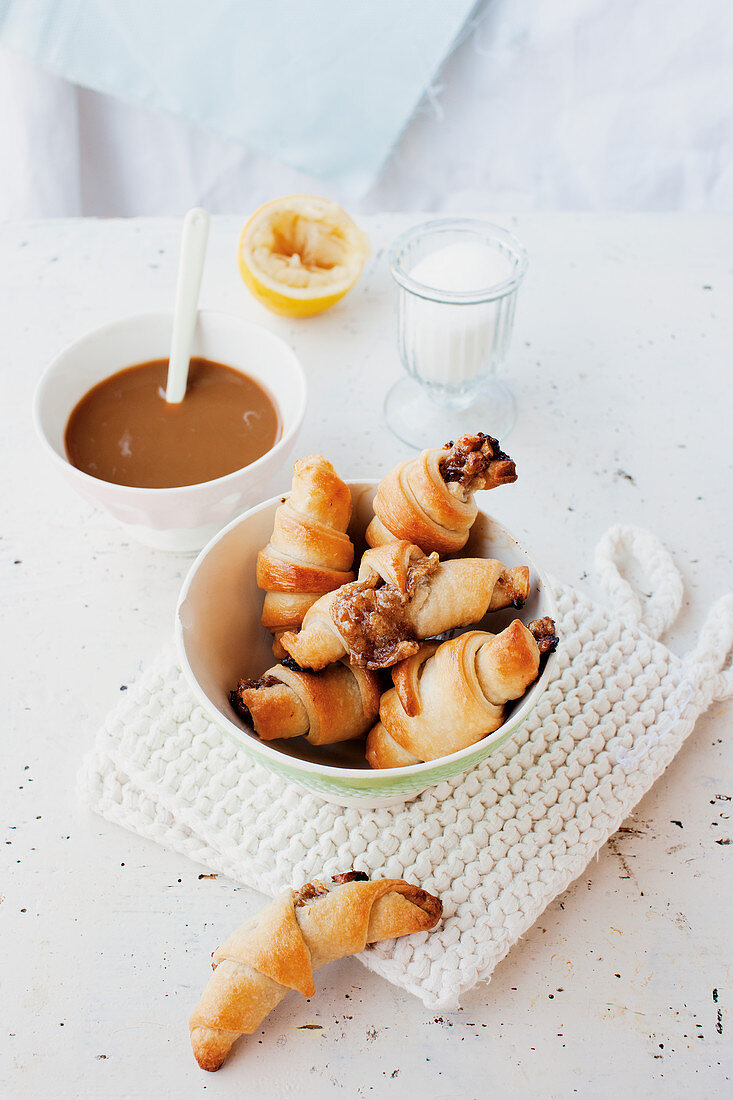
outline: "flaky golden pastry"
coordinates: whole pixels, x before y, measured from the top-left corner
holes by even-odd
[[[440,899],[402,880],[368,880],[359,871],[336,875],[328,887],[319,882],[309,883],[296,893],[289,889],[244,924],[213,954],[214,972],[189,1022],[192,1049],[199,1064],[205,1070],[218,1070],[238,1037],[255,1032],[273,1009],[292,988],[308,998],[316,992],[312,971],[334,960],[362,951],[367,944],[434,928],[443,912]]]
[[[284,654],[277,640],[281,631],[298,629],[308,608],[324,593],[335,589],[353,578],[352,566],[355,549],[346,531],[351,517],[352,501],[348,486],[339,478],[330,462],[320,455],[312,455],[295,462],[291,494],[277,509],[270,541],[257,557],[257,585],[266,591],[261,623],[275,635],[274,651],[277,658]]]
[[[425,555],[418,546],[402,541],[389,543],[365,552],[360,566],[358,580],[320,598],[306,613],[300,633],[286,632],[281,637],[282,646],[301,667],[318,669],[347,655],[352,663],[369,668],[386,668],[418,651],[420,639],[430,638],[451,629],[479,622],[487,612],[523,604],[529,592],[529,572],[527,567],[508,568],[495,559],[465,558],[440,562],[436,553]]]
[[[541,654],[550,650],[557,644],[553,620],[546,618],[530,624],[529,630],[517,619],[498,635],[472,630],[439,645],[427,645],[392,669],[394,687],[383,695],[380,707],[380,720],[368,735],[366,753],[369,764],[374,768],[400,767],[436,759],[471,745],[498,729],[504,720],[506,703],[520,697],[538,677]]]
[[[458,551],[464,546],[477,515],[477,506],[474,499],[475,491],[517,481],[515,463],[502,452],[496,439],[478,432],[475,436],[465,436],[446,447],[429,449],[397,466],[380,482],[374,502],[375,515],[366,532],[366,540],[372,548],[394,540],[406,540],[419,546],[426,554],[435,551],[442,555]]]
[[[261,740],[286,739],[303,735],[312,745],[324,745],[363,737],[377,720],[381,693],[378,674],[343,662],[330,665],[321,672],[306,671],[285,660],[284,664],[277,664],[256,680],[241,680],[230,696],[233,708],[250,723]]]

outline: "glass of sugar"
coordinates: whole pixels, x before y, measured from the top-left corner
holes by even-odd
[[[390,252],[390,269],[398,289],[398,352],[407,374],[390,389],[384,405],[388,426],[403,441],[418,448],[435,446],[449,438],[481,431],[501,439],[515,423],[515,405],[511,390],[495,376],[505,358],[512,334],[517,291],[527,268],[527,252],[513,234],[498,226],[474,218],[439,219],[413,227],[396,240]]]

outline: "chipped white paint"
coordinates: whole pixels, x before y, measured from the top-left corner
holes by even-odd
[[[487,1096],[499,1090],[517,1097],[640,1095],[723,1095],[729,1088],[731,979],[727,933],[731,920],[730,863],[732,833],[730,703],[704,716],[671,767],[586,875],[553,904],[497,970],[491,984],[471,991],[458,1015],[439,1017],[348,959],[324,971],[319,993],[308,1005],[291,996],[214,1079],[199,1072],[188,1050],[185,1018],[207,976],[207,960],[215,942],[259,902],[254,895],[80,811],[72,790],[78,762],[116,693],[150,660],[169,633],[178,585],[189,561],[136,546],[60,483],[32,437],[29,401],[43,365],[65,341],[118,314],[166,306],[174,293],[179,222],[163,221],[38,223],[0,228],[5,505],[0,544],[4,599],[5,735],[2,742],[5,869],[0,907],[6,952],[0,1000],[0,1084],[8,1095],[79,1096],[296,1096],[403,1096],[406,1087],[432,1097]],[[518,397],[519,421],[506,446],[520,468],[518,484],[496,493],[495,511],[555,573],[583,588],[585,564],[600,533],[613,521],[634,522],[659,534],[684,572],[688,595],[671,648],[687,649],[714,597],[732,585],[729,428],[719,410],[729,396],[733,223],[726,218],[533,216],[503,220],[528,246],[531,262],[507,367]],[[367,221],[375,249],[369,270],[354,292],[330,313],[296,325],[264,314],[240,286],[233,261],[240,219],[214,219],[201,305],[234,310],[267,325],[294,344],[308,371],[312,398],[298,449],[324,451],[347,477],[381,471],[407,452],[383,428],[380,401],[399,369],[392,339],[389,282],[382,248],[416,216]]]

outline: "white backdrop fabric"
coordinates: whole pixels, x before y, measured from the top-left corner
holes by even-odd
[[[730,210],[733,206],[733,18],[728,0],[614,0],[523,0],[486,0],[467,28],[465,37],[442,68],[370,190],[364,195],[297,171],[172,116],[73,85],[9,50],[0,50],[0,218],[88,215],[112,216],[178,214],[199,203],[214,213],[247,212],[275,195],[301,190],[333,196],[354,211],[413,209],[456,212],[488,210]]]
[[[371,0],[346,4],[339,0],[156,0],[0,0],[0,42],[60,77],[133,104],[162,111],[298,169],[331,180],[360,194],[368,189],[415,109],[425,88],[455,44],[476,0]]]

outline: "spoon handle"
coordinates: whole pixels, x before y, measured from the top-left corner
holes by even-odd
[[[185,397],[193,336],[197,315],[198,300],[209,230],[209,214],[202,208],[193,208],[186,214],[183,224],[181,247],[166,391],[166,402],[179,404]]]

